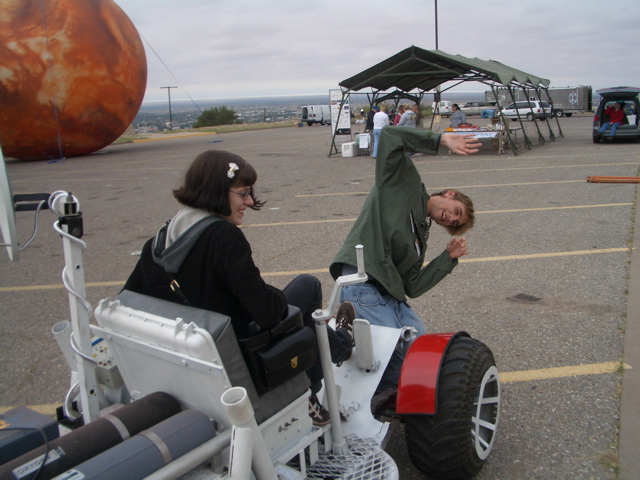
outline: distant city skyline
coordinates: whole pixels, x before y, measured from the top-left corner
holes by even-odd
[[[296,103],[300,105],[313,104],[329,104],[329,92],[325,93],[300,94],[292,95],[274,95],[235,97],[203,98],[171,100],[172,106],[176,107],[195,104],[200,106],[200,104],[209,106],[226,105],[230,107],[236,104],[258,104],[289,103]],[[442,93],[443,99],[461,101],[482,101],[484,98],[484,90],[482,91],[450,91]],[[351,103],[362,104],[368,104],[365,93],[357,93],[352,95]],[[168,97],[163,100],[144,101],[142,106],[168,106]],[[427,93],[425,98],[428,102],[432,102],[432,93]],[[408,102],[405,100],[400,103]]]

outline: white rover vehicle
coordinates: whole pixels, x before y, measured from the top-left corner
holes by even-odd
[[[278,386],[259,386],[261,372],[251,371],[227,316],[124,291],[114,299],[105,299],[94,309],[84,298],[82,219],[78,200],[68,192],[34,195],[33,211],[48,207],[60,218],[53,226],[62,237],[65,256],[64,284],[69,292],[71,321],[58,323],[52,330],[71,369],[72,386],[63,407],[65,416],[80,426],[53,441],[0,466],[0,479],[156,479],[398,479],[398,470],[392,458],[383,450],[391,420],[405,421],[406,440],[411,460],[427,477],[442,479],[472,478],[479,472],[492,449],[499,417],[500,385],[493,355],[487,346],[463,332],[424,335],[416,338],[413,329],[395,329],[370,325],[361,318],[354,322],[355,355],[337,368],[330,363],[326,325],[338,303],[342,285],[367,281],[359,248],[359,273],[338,278],[327,308],[314,313],[324,375],[323,404],[328,406],[332,421],[325,427],[314,427],[308,414],[308,381],[304,371]],[[410,342],[396,394],[372,412],[371,399],[397,342]],[[10,257],[17,260],[14,203],[2,161],[0,175],[0,224]],[[291,307],[289,322],[296,323],[297,309]],[[97,324],[89,323],[93,312]]]

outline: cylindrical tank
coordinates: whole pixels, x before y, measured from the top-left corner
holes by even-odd
[[[166,393],[157,392],[148,395],[111,413],[54,440],[49,443],[49,454],[47,462],[38,475],[38,480],[49,479],[89,459],[152,426],[180,412],[182,407],[175,398]],[[35,475],[40,464],[39,458],[44,455],[46,447],[42,446],[0,466],[0,480],[31,480]]]
[[[84,462],[56,478],[65,479],[108,480],[140,480],[207,441],[215,437],[215,427],[209,418],[202,413],[195,410],[186,410],[142,432],[128,440]]]

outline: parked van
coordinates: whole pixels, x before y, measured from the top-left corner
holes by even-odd
[[[299,107],[298,115],[298,122],[306,122],[310,127],[315,123],[320,123],[320,125],[331,124],[331,113],[329,105],[311,105]]]
[[[640,110],[640,88],[632,87],[614,87],[597,90],[596,92],[601,98],[593,119],[593,142],[598,144],[602,140],[609,138],[610,130],[604,136],[600,130],[603,123],[609,122],[609,118],[606,112],[606,108],[618,102],[625,114],[620,125],[615,133],[615,138],[640,138],[640,126],[638,120],[638,113]]]
[[[452,108],[453,102],[449,101],[440,101],[437,105],[435,101],[432,105],[432,110],[434,114],[438,114],[444,116],[451,116],[453,112],[452,113]]]

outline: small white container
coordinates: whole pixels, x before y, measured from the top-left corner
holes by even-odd
[[[360,151],[361,150],[357,147],[355,142],[350,142],[342,144],[342,156],[345,157],[354,157],[359,155]]]

